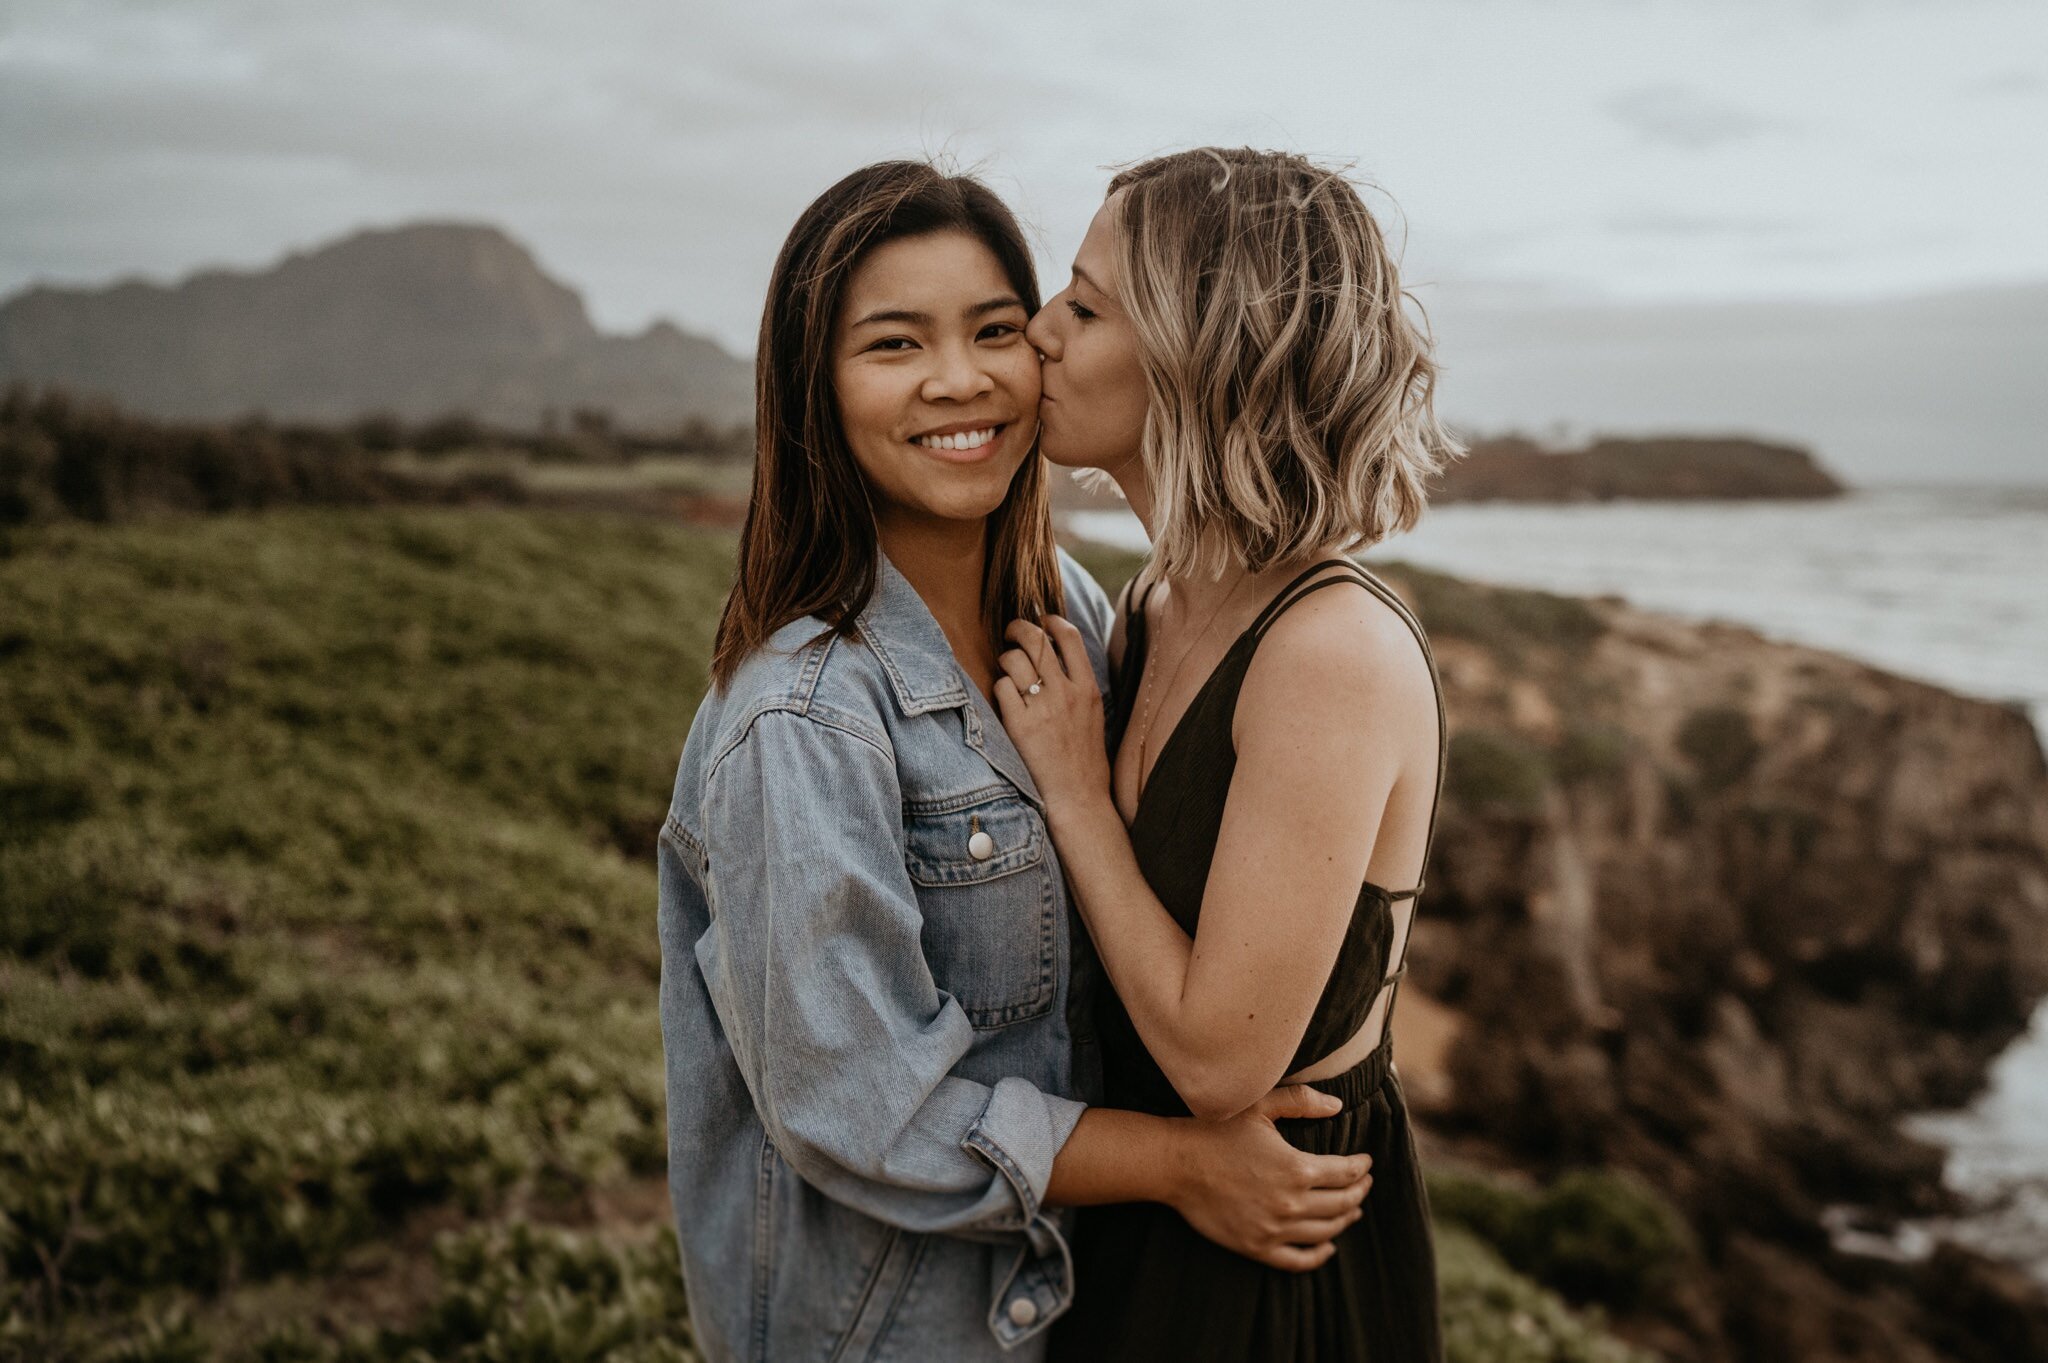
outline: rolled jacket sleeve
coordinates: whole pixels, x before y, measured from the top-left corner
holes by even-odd
[[[902,800],[894,757],[881,739],[809,714],[772,709],[757,716],[714,766],[704,788],[703,818],[711,924],[694,949],[710,998],[771,1142],[785,1161],[819,1192],[879,1220],[914,1231],[1023,1238],[1017,1273],[1071,1283],[1066,1244],[1040,1206],[1055,1159],[1084,1108],[1013,1077],[991,1087],[952,1075],[974,1035],[965,1011],[935,983],[921,944],[922,913],[903,859]]]

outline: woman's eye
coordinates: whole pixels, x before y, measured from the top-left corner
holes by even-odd
[[[1094,319],[1098,314],[1071,298],[1067,300],[1067,305],[1074,317],[1083,322]]]
[[[982,329],[977,339],[996,339],[1020,333],[1022,329],[1013,323],[1008,322],[990,323]]]
[[[890,337],[874,342],[867,348],[871,351],[887,351],[896,352],[905,351],[915,348],[915,342],[905,337]]]

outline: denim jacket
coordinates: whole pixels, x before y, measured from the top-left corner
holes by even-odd
[[[923,600],[884,556],[854,639],[831,638],[815,618],[785,626],[698,709],[659,844],[660,1011],[665,1045],[671,1192],[696,1336],[710,1360],[1026,1360],[1043,1355],[1043,1328],[1069,1304],[1074,1287],[1062,1216],[1041,1206],[1053,1163],[1098,1081],[1084,995],[1100,970],[1070,907],[1035,785],[989,704],[966,678]],[[1104,694],[1110,609],[1097,583],[1062,553],[1067,615],[1083,633]]]

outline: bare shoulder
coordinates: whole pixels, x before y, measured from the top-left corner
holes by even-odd
[[[1237,719],[1240,732],[1271,723],[1321,722],[1335,716],[1350,715],[1401,724],[1427,724],[1434,732],[1435,690],[1423,647],[1401,612],[1370,590],[1346,578],[1343,585],[1318,590],[1296,602],[1274,621],[1251,661],[1240,696]]]

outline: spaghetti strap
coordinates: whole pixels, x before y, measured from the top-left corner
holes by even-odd
[[[1348,569],[1352,573],[1363,572],[1347,559],[1332,559],[1318,562],[1294,578],[1273,597],[1255,620],[1247,632],[1262,638],[1272,621],[1302,597],[1324,584],[1319,583],[1303,589],[1303,585],[1317,574],[1332,568]],[[1338,576],[1327,580],[1333,582],[1355,580]]]

